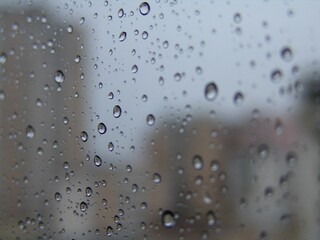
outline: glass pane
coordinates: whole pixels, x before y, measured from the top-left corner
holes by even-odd
[[[319,240],[320,148],[320,76],[319,72],[320,56],[320,1],[211,1],[169,0],[131,1],[2,0],[0,4],[0,173],[0,239],[212,239],[272,239]]]

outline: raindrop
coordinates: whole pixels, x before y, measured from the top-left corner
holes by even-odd
[[[296,153],[292,152],[288,152],[286,156],[286,162],[289,167],[295,167],[297,163],[297,157]]]
[[[87,197],[90,197],[92,194],[92,189],[89,187],[88,186],[85,190],[85,193]]]
[[[127,35],[127,33],[125,32],[121,32],[119,36],[119,41],[122,42],[126,39]]]
[[[163,226],[167,228],[171,228],[174,227],[175,223],[174,215],[171,211],[167,210],[162,213],[162,222]]]
[[[28,125],[26,129],[26,137],[30,139],[32,139],[34,137],[35,133],[35,132],[34,128],[30,125]]]
[[[77,55],[74,60],[76,62],[74,63],[79,63],[81,61],[81,57],[78,55]]]
[[[203,167],[203,160],[201,156],[200,155],[196,155],[193,157],[192,164],[195,170],[201,170]]]
[[[70,35],[73,31],[73,28],[70,24],[67,28],[67,31]]]
[[[205,88],[205,96],[207,100],[211,101],[215,100],[218,94],[218,90],[217,85],[213,82],[211,82],[207,84]]]
[[[6,96],[6,94],[4,90],[0,90],[0,100],[4,100]]]
[[[266,159],[269,155],[269,148],[267,144],[262,144],[258,146],[257,150],[259,155],[261,159]]]
[[[58,192],[56,192],[55,195],[55,199],[58,203],[59,202],[62,200],[62,195]]]
[[[240,13],[235,13],[233,19],[235,23],[240,23],[242,19],[242,17]]]
[[[180,73],[175,73],[174,76],[174,80],[176,81],[180,81],[182,77]]]
[[[81,202],[80,205],[80,209],[83,213],[84,212],[87,210],[87,204],[85,202]]]
[[[115,118],[119,118],[121,115],[122,111],[119,105],[116,105],[113,109],[113,115]]]
[[[88,139],[88,134],[84,131],[83,130],[80,134],[80,139],[84,142],[86,142]]]
[[[236,92],[234,96],[234,99],[233,100],[235,105],[238,106],[242,105],[244,101],[244,95],[240,92]]]
[[[114,144],[111,142],[109,142],[108,145],[108,149],[109,151],[113,151],[114,149]]]
[[[0,64],[5,64],[7,60],[7,55],[5,53],[1,53],[0,56]]]
[[[94,158],[94,164],[98,167],[100,167],[102,163],[102,162],[101,158],[97,155],[95,155]]]
[[[207,223],[210,227],[211,226],[215,225],[217,221],[216,218],[215,213],[213,211],[209,211],[207,214]]]
[[[118,17],[121,18],[124,16],[124,11],[121,7],[121,9],[119,9],[118,13]]]
[[[155,117],[151,114],[149,114],[146,119],[147,123],[149,126],[153,126],[155,122]]]
[[[104,123],[99,123],[98,126],[98,131],[100,134],[104,134],[107,130],[107,128]]]
[[[61,70],[57,70],[55,76],[54,75],[54,80],[58,83],[62,83],[63,82],[65,78],[64,74]]]
[[[139,10],[142,15],[147,15],[150,11],[150,5],[146,2],[144,2],[140,4]]]
[[[137,73],[138,72],[138,68],[137,65],[133,65],[131,71],[132,69],[132,73]]]
[[[282,78],[283,75],[281,70],[280,69],[276,69],[272,71],[271,74],[271,78],[272,82],[277,83],[279,83]]]
[[[160,174],[156,173],[154,173],[153,178],[153,182],[157,184],[159,184],[161,182],[161,178]]]
[[[281,50],[280,54],[283,60],[287,62],[290,62],[292,60],[293,56],[293,54],[291,48],[287,47],[285,47]]]
[[[220,163],[216,160],[212,160],[210,165],[211,169],[211,171],[215,172],[219,170],[220,168]]]
[[[142,34],[142,39],[144,39],[144,40],[148,38],[148,32],[147,31],[143,31]]]

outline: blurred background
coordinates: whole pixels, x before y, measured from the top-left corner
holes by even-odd
[[[247,1],[158,0],[136,1],[2,0],[0,8],[0,239],[160,239],[187,239],[262,240],[273,239],[316,240],[320,238],[320,42],[320,2],[291,0]]]

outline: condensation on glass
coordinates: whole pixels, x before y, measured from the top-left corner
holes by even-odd
[[[155,239],[187,239],[262,240],[272,239],[315,240],[320,239],[320,42],[320,3],[316,1],[198,1],[181,0],[119,1],[19,0],[2,0],[0,7],[0,239]]]

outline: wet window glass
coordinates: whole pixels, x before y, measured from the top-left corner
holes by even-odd
[[[152,0],[148,1],[102,0],[1,0],[0,6],[0,240],[49,239],[112,239],[247,240],[319,240],[320,234],[320,1],[271,0],[260,1],[176,0]]]

